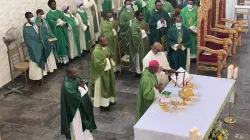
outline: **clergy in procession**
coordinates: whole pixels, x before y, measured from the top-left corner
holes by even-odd
[[[157,60],[159,63],[159,68],[160,68],[156,74],[158,82],[162,83],[162,88],[161,86],[160,90],[163,90],[169,82],[169,78],[170,74],[173,74],[170,72],[174,72],[176,71],[172,70],[170,66],[166,55],[163,51],[163,46],[159,43],[157,42],[153,44],[152,48],[143,59],[143,70],[145,70],[148,66],[149,62],[152,60]]]
[[[155,75],[157,72],[159,68],[159,64],[157,60],[151,60],[148,65],[149,65],[148,68],[143,71],[142,75],[140,80],[139,93],[137,97],[136,116],[136,122],[140,119],[150,106],[153,102],[157,94],[158,96],[159,94],[159,90],[162,86],[162,83],[158,83],[158,82]]]
[[[84,7],[86,12],[87,12],[88,18],[91,26],[89,27],[91,36],[92,41],[93,40],[97,40],[97,39],[100,35],[101,30],[100,27],[100,15],[98,10],[96,1],[94,0],[83,0]]]
[[[64,16],[63,17],[63,12],[60,12],[62,11],[56,9],[56,1],[54,0],[49,0],[48,2],[48,6],[52,9],[47,13],[46,17],[47,21],[55,35],[57,39],[56,45],[57,49],[56,47],[58,57],[57,60],[60,64],[61,63],[65,64],[69,62],[68,53],[68,46],[69,42],[68,40],[68,36],[65,35],[65,30],[67,30],[64,26],[63,27],[64,23],[62,20]]]
[[[147,34],[148,30],[148,25],[145,21],[143,12],[139,10],[138,9],[135,13],[136,19],[135,18],[130,28],[130,45],[129,49],[130,71],[132,72],[136,72],[137,74],[141,74],[143,70],[143,67],[142,60],[146,54],[150,51],[150,46],[149,39]]]
[[[81,49],[80,45],[79,34],[78,27],[79,23],[76,17],[75,17],[71,14],[69,10],[69,6],[66,4],[64,4],[62,8],[62,10],[64,13],[63,21],[67,24],[63,25],[67,27],[67,30],[65,30],[65,34],[66,34],[69,40],[69,45],[68,50],[69,54],[69,58],[72,59],[78,56],[81,56]]]
[[[23,35],[24,41],[27,45],[30,58],[29,67],[29,78],[32,80],[41,80],[44,75],[47,75],[47,72],[45,68],[45,64],[49,55],[50,55],[49,51],[46,51],[45,48],[44,44],[41,42],[44,40],[40,40],[39,31],[39,30],[36,24],[35,23],[35,18],[31,12],[26,12],[25,15],[26,20],[27,18],[27,22],[23,27]],[[39,85],[41,84],[40,81],[37,81],[38,86]]]
[[[160,0],[156,0],[155,3],[155,8],[153,8],[150,14],[148,22],[149,26],[150,38],[150,42],[152,46],[155,42],[161,42],[161,38],[165,35],[167,31],[171,26],[171,19],[167,12],[164,12],[166,11],[162,9],[162,2]]]
[[[182,23],[190,29],[191,33],[191,39],[192,43],[190,48],[191,54],[191,59],[195,59],[196,57],[197,40],[197,26],[198,12],[198,8],[199,7],[195,6],[194,0],[188,0],[188,5],[182,9],[180,15],[182,18]]]
[[[50,56],[45,56],[46,59],[47,57],[46,66],[48,72],[54,72],[55,69],[57,69],[56,61],[55,59],[55,55],[53,54],[57,54],[56,51],[56,42],[55,42],[56,40],[53,41],[54,38],[55,40],[55,37],[46,19],[46,16],[43,10],[42,9],[38,9],[36,12],[37,16],[36,21],[35,23],[38,28],[39,32],[39,36],[41,41],[43,44],[45,48],[46,53],[45,54]]]
[[[79,23],[78,28],[79,33],[80,47],[82,51],[88,51],[90,50],[89,46],[89,42],[91,39],[90,30],[89,32],[90,23],[88,19],[88,18],[87,14],[83,5],[83,3],[78,3],[77,6],[76,17]]]
[[[111,59],[112,59],[114,54],[111,52],[109,52],[109,46],[107,38],[101,35],[98,39],[98,43],[93,51],[91,65],[91,71],[90,75],[91,79],[91,96],[94,101],[94,107],[99,107],[105,111],[109,110],[109,106],[115,104],[115,98],[116,94],[115,85],[115,76],[113,71],[113,67],[111,63]]]
[[[188,73],[189,72],[190,64],[190,48],[192,44],[192,42],[191,38],[192,38],[191,34],[189,30],[186,26],[182,24],[182,19],[179,15],[175,20],[175,26],[172,27],[169,31],[167,35],[167,42],[169,49],[168,58],[170,65],[173,69],[177,70],[181,67],[185,69]]]
[[[88,94],[88,86],[84,79],[81,79],[78,75],[78,71],[75,67],[71,66],[71,67],[67,68],[66,72],[67,74],[64,78],[64,80],[61,89],[61,134],[65,135],[66,139],[73,140],[93,140],[93,136],[92,136],[91,132],[97,128],[95,122],[93,111],[93,106],[90,98]]]
[[[117,30],[117,26],[115,27],[113,16],[114,15],[110,12],[105,14],[105,19],[103,23],[102,24],[102,28],[101,35],[106,37],[108,41],[108,47],[110,52],[115,54],[112,60],[110,61],[114,62],[113,65],[114,65],[113,68],[114,72],[118,71],[120,63],[120,57],[118,45],[118,35],[116,31]]]
[[[135,13],[132,7],[132,4],[130,0],[125,0],[124,5],[125,5],[120,12],[119,17],[119,25],[120,29],[119,34],[123,41],[124,41],[125,45],[126,48],[125,48],[128,53],[129,41],[129,28],[131,25],[134,19],[134,13]]]

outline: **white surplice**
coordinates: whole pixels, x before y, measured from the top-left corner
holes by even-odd
[[[105,107],[109,106],[110,102],[113,103],[115,102],[114,97],[105,98],[101,97],[101,79],[100,77],[95,81],[94,94],[94,98],[92,98],[94,101],[94,107],[101,107],[99,106]],[[107,57],[106,59],[107,63],[105,68],[104,71],[107,71],[111,69],[111,64],[109,59]]]
[[[85,6],[85,11],[87,12],[88,18],[90,22],[91,27],[90,25],[91,40],[92,39],[93,39],[97,40],[100,35],[101,31],[100,26],[100,21],[98,11],[97,4],[96,6],[95,0],[83,0],[84,8]],[[98,31],[96,34],[94,31],[94,23],[93,16],[91,11],[91,7],[94,7],[95,9],[95,15],[97,18],[97,23],[98,23],[97,25]]]
[[[164,69],[168,70],[171,69],[169,65],[168,59],[167,58],[164,52],[158,52],[160,53],[159,55],[155,55],[152,50],[150,51],[149,51],[147,55],[143,58],[143,70],[149,66],[149,62],[152,60],[157,60],[159,62],[159,66]],[[165,72],[161,71],[163,72],[157,73],[156,72],[158,82],[161,83],[163,83],[162,89],[167,85],[169,81],[168,76]]]
[[[87,41],[89,40],[85,40],[85,32],[87,28],[87,26],[88,25],[90,25],[89,20],[88,23],[86,26],[83,22],[81,16],[77,13],[76,12],[76,17],[79,22],[78,30],[79,30],[80,45],[81,51],[86,50],[87,50],[86,41]],[[78,9],[77,11],[81,12],[82,13],[86,12],[83,10]]]
[[[83,133],[82,124],[81,115],[79,109],[77,109],[76,113],[71,123],[70,129],[71,133],[71,139],[74,140],[93,140],[93,137],[89,130],[85,129],[85,130]],[[78,87],[79,92],[80,90],[81,96],[81,97],[85,95],[88,91],[88,86],[87,88],[86,84],[84,88],[80,87]]]
[[[70,24],[68,24],[68,30],[69,46],[68,50],[69,54],[69,58],[72,59],[80,55],[78,55],[77,47],[75,42],[74,33]],[[78,27],[79,23],[76,17],[75,18],[72,14],[64,13],[65,16],[70,17],[70,14],[73,18],[74,17],[76,25],[77,25]]]
[[[53,47],[51,51],[51,52],[48,58],[47,57],[46,68],[47,72],[52,72],[50,73],[54,72],[55,69],[57,69],[56,61],[54,56],[53,49]]]

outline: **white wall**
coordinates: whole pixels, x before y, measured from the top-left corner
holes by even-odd
[[[6,32],[12,27],[14,27],[18,29],[21,33],[22,35],[22,27],[26,21],[24,16],[25,12],[29,11],[33,13],[35,15],[36,10],[39,9],[43,9],[46,13],[49,9],[48,5],[47,7],[47,1],[49,0],[1,0],[0,7],[0,58],[0,87],[1,87],[10,81],[10,76],[8,60],[6,49],[6,47],[2,40],[2,39],[5,35]],[[69,4],[72,11],[75,10],[75,0],[57,0],[57,8],[60,9],[64,3]]]

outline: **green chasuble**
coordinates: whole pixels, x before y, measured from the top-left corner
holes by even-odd
[[[177,70],[181,67],[185,69],[186,67],[187,52],[187,48],[190,48],[192,43],[191,36],[189,29],[183,25],[182,28],[183,29],[178,30],[175,26],[170,29],[167,35],[167,42],[169,49],[168,56],[168,60],[171,68]],[[172,47],[173,46],[176,44],[179,44],[179,41],[183,41],[182,42],[181,44],[186,48],[184,51],[181,49],[174,50]]]
[[[194,6],[192,11],[189,11],[187,5],[186,7],[182,9],[180,14],[182,18],[182,23],[189,28],[190,27],[194,25],[195,26],[197,26],[198,11],[198,7],[196,6]],[[191,36],[192,44],[190,48],[191,55],[192,54],[196,54],[197,40],[197,34],[192,32],[191,31]]]
[[[149,26],[150,36],[150,42],[152,46],[155,42],[161,42],[161,38],[165,35],[167,31],[171,26],[171,19],[167,12],[164,11],[166,10],[157,11],[156,9],[152,9],[151,13],[150,14],[148,22]],[[167,23],[167,27],[163,27],[159,29],[157,29],[157,22],[162,18],[164,18]]]
[[[69,17],[65,15],[64,16],[63,21],[64,21],[69,24],[72,28],[74,38],[76,47],[77,47],[78,55],[79,57],[81,54],[81,50],[80,46],[79,35],[78,28],[76,24],[75,19],[71,14],[66,14],[70,16]],[[66,34],[68,38],[68,30],[67,30]],[[64,25],[67,26],[68,29],[68,26],[69,25]]]
[[[49,56],[50,55],[52,48],[55,56],[56,58],[57,56],[56,48],[58,47],[54,46],[58,44],[55,42],[57,41],[53,42],[54,47],[53,47],[51,42],[49,42],[48,38],[55,38],[55,36],[50,27],[46,19],[40,20],[42,19],[36,18],[36,22],[35,23],[37,26],[38,27],[40,40],[42,41],[45,46],[45,61]]]
[[[149,14],[150,10],[149,10],[147,5],[143,7],[142,6],[142,1],[144,0],[137,0],[136,3],[135,3],[138,8],[138,10],[139,10],[143,11],[144,15],[145,22],[146,21],[148,21]]]
[[[45,70],[45,63],[47,59],[46,57],[45,59],[46,53],[48,51],[45,51],[46,47],[45,49],[44,45],[40,39],[39,35],[34,28],[34,27],[29,24],[30,25],[26,25],[29,23],[26,23],[23,27],[23,35],[24,41],[26,44],[27,45],[30,58],[30,60],[37,64],[37,66],[44,70]],[[36,26],[35,28],[37,28]]]
[[[122,8],[122,11],[120,12],[119,19],[119,25],[120,29],[119,34],[120,36],[123,40],[125,44],[126,48],[126,50],[129,44],[129,34],[130,20],[133,19],[134,19],[135,13],[133,9],[132,9],[128,12],[129,11],[125,8]]]
[[[141,76],[139,89],[139,93],[137,97],[136,115],[136,121],[138,121],[143,115],[147,110],[153,102],[155,97],[155,91],[154,89],[156,84],[158,83],[155,75],[151,73],[146,69],[145,69],[142,74]]]
[[[68,45],[66,44],[69,44],[68,38],[69,37],[64,34],[67,32],[67,28],[64,27],[66,26],[55,26],[57,25],[57,21],[53,20],[55,19],[58,20],[62,15],[63,17],[63,13],[61,11],[57,10],[51,10],[47,13],[46,17],[47,21],[48,21],[49,25],[54,33],[55,37],[56,35],[57,41],[57,46],[56,44],[57,50],[56,48],[58,56],[68,56]]]
[[[129,49],[130,71],[133,72],[135,71],[136,55],[138,52],[139,54],[139,60],[141,72],[143,69],[143,67],[142,60],[151,49],[148,36],[142,39],[142,35],[141,31],[146,23],[143,19],[143,21],[138,21],[140,20],[135,19],[130,28],[130,45]]]
[[[103,12],[106,13],[112,12],[112,0],[103,0],[102,7]]]
[[[77,11],[76,14],[77,12],[80,16],[82,20],[83,24],[88,25],[88,16],[85,10],[84,11],[84,12]],[[86,49],[87,50],[91,49],[89,47],[89,42],[87,41],[91,40],[91,35],[89,29],[84,31],[85,35]]]
[[[107,48],[103,49],[98,43],[95,47],[95,48],[93,51],[91,65],[91,71],[90,75],[91,79],[91,97],[94,97],[94,94],[95,82],[100,76],[101,84],[101,97],[104,98],[115,97],[116,92],[115,87],[115,76],[113,70],[112,65],[110,62],[111,68],[110,70],[104,71],[107,64],[107,55],[109,54],[108,51],[109,51]]]
[[[149,12],[150,11],[154,8],[155,5],[155,1],[157,0],[144,0],[144,2],[146,2]]]
[[[105,36],[108,40],[108,44],[109,44],[108,46],[110,50],[110,52],[111,50],[113,54],[114,52],[114,57],[112,58],[114,61],[116,65],[120,64],[120,56],[118,46],[118,37],[117,33],[114,37],[114,31],[113,33],[114,28],[114,24],[107,21],[108,20],[103,20],[105,21],[102,24],[101,35]]]
[[[175,13],[175,11],[171,3],[166,1],[162,1],[162,8],[168,13],[170,13],[171,17],[173,17]]]
[[[74,79],[67,76],[65,76],[64,79],[61,89],[61,134],[65,135],[67,139],[71,139],[70,125],[73,120],[77,110],[78,108],[81,116],[82,126],[83,133],[86,129],[91,132],[97,128],[95,122],[93,111],[93,106],[90,98],[88,94],[87,93],[83,96],[81,98],[81,94],[78,89],[79,83],[81,79],[80,78]]]

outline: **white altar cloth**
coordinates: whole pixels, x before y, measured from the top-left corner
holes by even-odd
[[[203,76],[197,75],[193,75],[191,82],[195,84],[194,92],[195,96],[191,98],[191,102],[188,102],[188,106],[178,106],[178,109],[175,111],[165,112],[160,108],[159,104],[159,100],[155,100],[155,101],[149,108],[137,123],[135,124],[134,129],[135,140],[189,140],[189,132],[192,127],[197,127],[199,132],[205,137],[208,136],[214,124],[218,118],[235,88],[235,80]],[[178,88],[174,87],[175,84],[171,83],[166,86],[164,90],[172,92],[171,96],[178,95]]]

